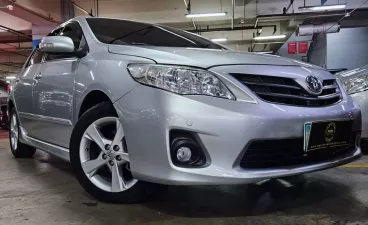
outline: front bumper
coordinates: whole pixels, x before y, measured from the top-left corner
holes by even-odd
[[[299,107],[267,103],[260,101],[256,104],[240,101],[235,101],[204,96],[183,96],[141,85],[114,103],[123,125],[131,163],[131,169],[134,177],[141,180],[158,183],[180,185],[236,184],[257,182],[266,179],[294,175],[326,169],[348,163],[360,157],[361,153],[358,140],[353,150],[346,154],[313,164],[261,169],[244,169],[239,166],[239,162],[245,147],[251,140],[260,139],[275,139],[303,137],[303,123],[312,121],[350,118],[354,119],[353,129],[360,134],[361,126],[361,120],[360,109],[352,101],[345,98],[339,103],[326,107]],[[172,162],[170,156],[169,132],[173,129],[186,130],[197,134],[207,152],[210,162],[209,166],[202,168],[184,168],[175,166]]]

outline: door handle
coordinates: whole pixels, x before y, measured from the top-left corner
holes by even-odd
[[[42,78],[42,73],[41,72],[37,74],[36,74],[33,79],[36,80],[38,80]]]

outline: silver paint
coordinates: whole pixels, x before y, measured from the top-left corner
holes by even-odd
[[[52,120],[47,121],[40,119],[36,120],[37,123],[33,125],[38,129],[34,129],[29,133],[31,137],[42,140],[46,140],[52,144],[68,148],[71,133],[73,128],[71,121],[73,109],[72,110],[74,87],[75,85],[74,80],[79,61],[77,58],[72,59],[68,58],[63,60],[55,60],[44,62],[39,71],[42,72],[42,78],[33,83],[33,100],[32,98],[33,106],[33,110],[32,114],[38,115],[45,118],[55,118]],[[48,132],[51,130],[58,130],[57,134],[54,132]],[[59,123],[59,121],[68,121],[68,123]],[[58,121],[55,123],[52,121]]]
[[[368,139],[368,90],[352,94],[350,95],[354,101],[358,104],[361,110],[362,116],[362,139]],[[351,70],[341,72],[336,76],[343,82],[351,78],[358,77],[364,75],[368,75],[368,65],[365,65],[365,66]]]
[[[42,39],[39,45],[40,50],[45,53],[72,53],[74,50],[74,44],[71,38],[63,36],[49,36],[42,38]]]
[[[322,80],[334,78],[331,74],[316,66],[281,57],[229,51],[201,49],[106,45],[101,43],[95,38],[84,17],[72,19],[81,25],[90,50],[84,58],[46,62],[23,69],[9,99],[15,103],[21,122],[21,141],[56,155],[69,161],[68,149],[71,131],[78,120],[81,105],[88,94],[98,91],[106,95],[114,105],[123,126],[129,153],[129,159],[134,178],[158,183],[173,184],[233,184],[255,182],[264,179],[298,174],[326,169],[348,163],[360,157],[361,151],[357,139],[355,151],[348,156],[332,158],[320,163],[268,169],[248,170],[240,168],[239,163],[245,146],[250,140],[264,138],[286,138],[303,136],[303,124],[310,121],[350,118],[354,119],[353,129],[359,131],[361,127],[361,115],[359,107],[342,90],[340,102],[326,107],[300,107],[264,102],[228,73],[239,73],[286,77],[294,79],[306,89],[305,77],[312,75]],[[236,101],[204,96],[183,96],[139,84],[132,79],[126,68],[130,63],[156,63],[192,66],[210,70],[237,96]],[[210,166],[192,169],[176,167],[171,161],[169,153],[169,129],[180,129],[196,132],[203,143]],[[32,79],[38,72],[42,72],[42,78],[37,80]],[[71,125],[59,123],[71,120]],[[191,120],[191,127],[186,122]]]

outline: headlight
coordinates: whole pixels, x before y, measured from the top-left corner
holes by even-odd
[[[235,100],[234,95],[230,91],[218,78],[207,71],[188,67],[170,66],[146,64],[132,64],[128,66],[128,70],[134,79],[140,83],[148,85],[169,91],[183,95],[205,95],[218,97]]]
[[[343,85],[347,93],[350,94],[361,92],[367,90],[368,90],[368,75],[360,75],[362,76],[354,77],[343,82]]]

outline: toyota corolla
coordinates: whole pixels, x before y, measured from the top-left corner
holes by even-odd
[[[32,157],[37,148],[70,161],[78,180],[87,192],[98,199],[108,202],[131,202],[142,198],[152,183],[175,185],[213,185],[250,183],[272,178],[291,176],[330,168],[351,162],[360,156],[361,115],[359,107],[346,94],[338,80],[328,72],[316,66],[281,57],[233,51],[200,36],[165,26],[117,19],[77,17],[61,25],[44,38],[28,59],[12,87],[8,104],[10,115],[10,147],[15,157]]]
[[[367,99],[368,93],[368,65],[367,65],[351,70],[341,72],[336,75],[341,81],[348,95],[352,97],[360,107],[362,112],[362,136],[361,134],[362,141],[368,141],[368,103]]]

